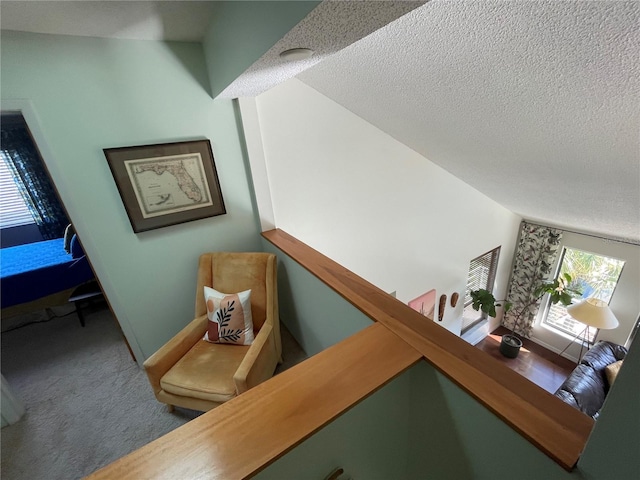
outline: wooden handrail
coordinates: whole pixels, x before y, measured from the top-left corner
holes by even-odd
[[[90,475],[88,479],[191,478],[230,479],[251,477],[420,360],[424,359],[501,418],[567,470],[571,470],[579,458],[593,425],[593,420],[549,394],[487,355],[315,250],[280,230],[272,230],[262,235],[377,323],[325,350],[230,401]]]
[[[583,450],[594,423],[592,419],[545,391],[496,360],[420,314],[342,266],[281,230],[277,229],[263,233],[263,237],[300,264],[371,319],[384,325],[399,337],[420,352],[429,363],[517,431],[542,451],[567,470],[572,470]]]
[[[264,468],[337,417],[422,359],[421,354],[394,335],[381,324],[373,324],[365,329],[195,419],[162,437],[90,475],[89,479],[141,479],[172,478],[177,479],[200,478],[227,480],[248,478]]]

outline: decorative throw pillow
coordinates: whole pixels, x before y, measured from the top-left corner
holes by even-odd
[[[605,368],[605,372],[609,386],[612,386],[616,378],[623,363],[623,360],[620,360],[606,366]]]
[[[250,298],[251,290],[247,290],[239,293],[233,294],[222,293],[205,285],[204,289],[205,301],[207,309],[208,325],[204,340],[214,343],[219,343],[243,345],[250,345],[254,339],[253,327]]]

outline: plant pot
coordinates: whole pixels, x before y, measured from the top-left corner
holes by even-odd
[[[515,358],[518,356],[520,348],[522,347],[522,342],[517,336],[510,334],[506,334],[502,336],[502,340],[500,346],[500,351],[502,355],[508,358]]]

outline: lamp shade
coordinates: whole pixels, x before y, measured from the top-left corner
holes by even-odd
[[[595,298],[589,298],[576,304],[569,305],[566,309],[569,314],[575,319],[589,326],[601,329],[614,329],[620,324],[606,302]]]

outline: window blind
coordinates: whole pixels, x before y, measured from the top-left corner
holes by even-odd
[[[5,228],[26,225],[35,223],[31,214],[14,180],[8,164],[5,151],[0,151],[0,228]]]
[[[497,260],[500,247],[472,260],[470,264],[465,294],[465,306],[471,304],[472,300],[469,293],[474,290],[481,289],[491,290],[493,286],[497,265]]]
[[[469,270],[465,292],[463,314],[461,331],[463,333],[478,322],[487,317],[483,312],[473,310],[472,305],[471,291],[481,289],[492,290],[495,278],[500,250],[500,246],[493,250],[471,260]]]

